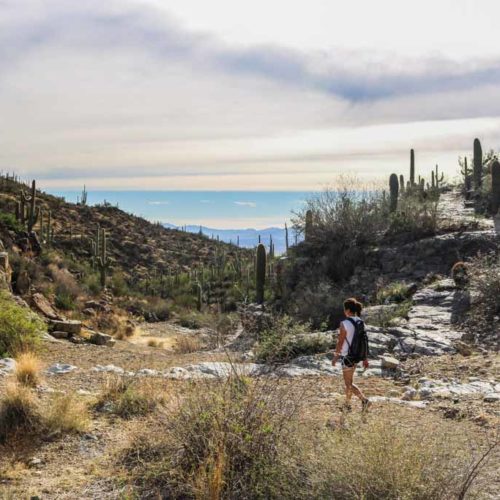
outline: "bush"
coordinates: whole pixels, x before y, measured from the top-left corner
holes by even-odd
[[[167,423],[158,433],[141,435],[134,439],[125,452],[122,459],[144,497],[185,498],[300,498],[300,481],[298,469],[292,464],[286,449],[291,437],[292,418],[297,408],[297,402],[286,393],[278,382],[251,381],[236,376],[212,384],[203,382],[191,385],[189,392],[183,397],[178,411],[169,415]]]
[[[54,282],[55,288],[55,306],[63,310],[73,310],[75,307],[75,302],[80,292],[80,288],[72,274],[66,269],[60,269],[55,265],[49,265],[49,272]]]
[[[309,332],[309,325],[299,323],[286,315],[277,319],[272,327],[264,331],[261,335],[256,354],[258,360],[271,363],[276,362],[283,362],[294,358],[301,355],[309,355],[327,351],[332,348],[333,339],[326,335]]]
[[[202,350],[202,345],[199,339],[194,337],[183,335],[179,335],[176,340],[174,347],[174,352],[178,354],[186,354],[196,352]]]
[[[39,359],[34,353],[28,351],[22,353],[16,358],[15,377],[20,384],[30,387],[35,387],[39,384],[40,380],[41,361]]]
[[[31,433],[39,429],[41,422],[38,401],[30,390],[26,387],[17,384],[7,386],[6,390],[0,401],[0,443],[4,443],[10,438],[14,438],[18,435],[22,434]]]
[[[2,224],[12,231],[18,232],[22,230],[22,226],[16,218],[14,214],[9,213],[0,211],[0,224]]]
[[[403,302],[409,298],[410,292],[409,286],[403,282],[394,282],[378,289],[376,293],[376,304],[383,304],[392,303],[394,302],[399,303]]]
[[[356,422],[352,430],[340,429],[311,438],[315,445],[313,459],[308,465],[311,483],[313,490],[310,495],[314,498],[371,499],[441,499],[464,498],[460,495],[471,472],[471,456],[470,445],[465,437],[454,430],[452,426],[441,425],[437,433],[435,424],[422,422],[421,426],[404,426],[398,419],[383,418]],[[346,449],[350,450],[349,454],[344,453]]]
[[[107,379],[105,387],[95,407],[101,411],[105,411],[119,416],[125,419],[145,415],[153,411],[161,402],[162,398],[151,381],[131,377],[119,376],[112,376]]]
[[[46,330],[46,325],[39,317],[28,309],[18,305],[10,296],[7,292],[0,291],[0,356],[14,356],[24,351],[32,350],[36,348],[40,339],[40,334]]]
[[[72,433],[77,433],[85,431],[88,427],[89,421],[89,415],[87,407],[85,403],[77,399],[76,395],[70,393],[65,395],[56,395],[51,401],[46,414],[44,421],[47,430],[51,432]]]

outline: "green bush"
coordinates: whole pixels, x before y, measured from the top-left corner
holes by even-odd
[[[34,313],[28,309],[18,305],[10,296],[7,292],[0,291],[0,357],[10,356],[14,356],[18,353],[36,348],[39,342],[40,336],[46,329],[45,323]]]
[[[5,225],[8,229],[13,231],[18,232],[22,230],[22,226],[16,219],[14,214],[9,213],[0,211],[0,224],[1,224]]]
[[[404,301],[408,298],[409,294],[409,289],[408,285],[403,282],[393,282],[388,285],[381,288],[377,291],[376,296],[376,300],[377,304],[384,304],[394,302],[399,303]]]
[[[283,362],[294,358],[301,355],[309,355],[327,351],[332,347],[332,339],[325,335],[309,332],[310,325],[299,323],[286,315],[277,319],[272,327],[262,332],[256,354],[258,360],[271,363],[276,362]]]

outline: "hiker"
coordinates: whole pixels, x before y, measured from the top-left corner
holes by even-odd
[[[344,303],[344,313],[347,319],[342,321],[340,327],[340,332],[332,362],[333,367],[340,358],[345,386],[346,400],[345,407],[346,411],[351,409],[350,401],[353,393],[362,400],[362,410],[364,411],[370,406],[370,401],[353,382],[354,373],[359,362],[362,361],[365,369],[369,367],[368,358],[368,341],[365,329],[364,323],[359,316],[361,314],[362,304],[353,298],[349,298]]]

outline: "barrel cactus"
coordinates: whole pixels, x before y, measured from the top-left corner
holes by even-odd
[[[398,201],[399,187],[399,183],[398,176],[395,174],[391,174],[389,181],[390,193],[390,211],[394,213],[397,209]]]
[[[257,246],[256,265],[256,302],[261,305],[264,301],[265,286],[266,272],[266,251],[265,247],[262,243]]]
[[[473,145],[474,157],[473,175],[474,179],[474,186],[477,191],[482,185],[482,161],[483,163],[482,154],[482,149],[480,141],[476,138]]]

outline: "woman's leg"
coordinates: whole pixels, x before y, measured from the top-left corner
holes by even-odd
[[[353,382],[353,378],[356,366],[349,368],[343,368],[343,376],[345,384],[346,401],[349,405],[352,394],[356,395],[360,400],[364,401],[367,399],[362,392]]]

